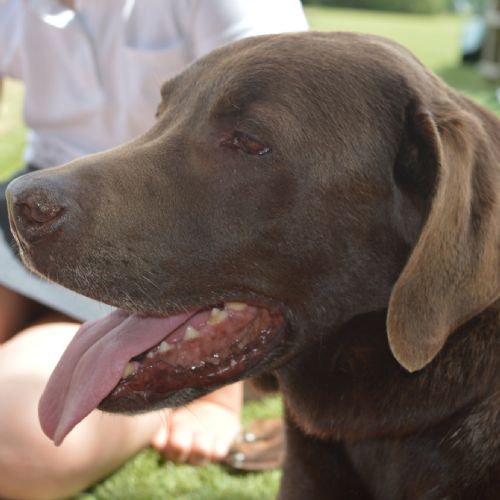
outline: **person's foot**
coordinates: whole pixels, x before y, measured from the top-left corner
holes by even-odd
[[[226,457],[232,444],[240,432],[240,416],[242,400],[241,392],[241,384],[234,385],[223,388],[193,402],[185,407],[171,411],[166,418],[166,422],[154,437],[151,444],[162,453],[165,458],[180,463],[188,463],[194,465],[201,465],[214,461],[221,461]]]
[[[280,468],[283,464],[285,453],[285,438],[284,423],[281,417],[273,418],[254,421],[251,425],[242,432],[231,448],[230,452],[223,462],[234,470],[250,472],[271,470]]]

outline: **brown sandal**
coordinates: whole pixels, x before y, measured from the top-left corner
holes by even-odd
[[[280,417],[271,419],[258,420],[253,423],[245,430],[240,435],[236,440],[224,462],[228,466],[233,469],[239,471],[261,471],[277,469],[282,466],[285,451],[284,446],[284,430],[283,421]]]

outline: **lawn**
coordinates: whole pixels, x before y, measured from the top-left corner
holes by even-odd
[[[342,30],[374,33],[393,38],[407,46],[424,62],[451,84],[472,98],[492,108],[495,112],[500,113],[500,107],[495,97],[495,86],[481,80],[474,67],[463,67],[459,63],[458,41],[463,19],[453,16],[415,16],[314,7],[306,10],[312,29],[325,31]],[[222,467],[215,465],[199,468],[164,464],[153,450],[145,450],[110,477],[80,497],[87,500],[124,499],[228,500],[264,500],[274,498],[279,480],[279,472],[243,476],[231,474]],[[21,163],[21,153],[24,137],[19,111],[22,89],[19,84],[7,82],[3,103],[0,109],[0,175],[5,176]],[[279,414],[281,405],[276,397],[260,403],[250,403],[245,409],[244,421],[248,422],[254,418]]]
[[[25,130],[22,125],[21,114],[21,102],[23,94],[23,89],[21,84],[10,80],[6,80],[3,87],[2,96],[0,102],[0,178],[4,178],[21,165],[22,157],[22,148],[24,144],[25,134]]]

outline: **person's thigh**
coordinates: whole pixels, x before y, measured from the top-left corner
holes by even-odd
[[[108,415],[95,411],[74,429],[60,447],[56,447],[43,434],[38,423],[37,408],[38,400],[52,370],[78,327],[76,323],[56,321],[62,317],[53,316],[48,322],[38,324],[22,332],[0,346],[0,497],[29,499],[34,498],[63,498],[79,492],[108,474],[151,441],[152,437],[164,423],[163,414],[157,413],[134,417]]]
[[[0,285],[0,345],[18,332],[26,325],[33,320],[36,315],[42,312],[42,306],[24,296],[19,294],[8,288]]]

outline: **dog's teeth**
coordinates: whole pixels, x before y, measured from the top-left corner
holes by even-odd
[[[136,363],[132,362],[128,362],[124,370],[121,378],[124,379],[128,378],[131,375],[135,373],[137,367]]]
[[[199,337],[200,336],[200,332],[193,327],[192,326],[188,326],[186,329],[185,335],[185,339],[188,340],[194,339]]]
[[[162,341],[159,346],[158,352],[164,353],[174,348],[173,347],[173,346],[165,341]]]
[[[227,319],[228,315],[226,311],[225,310],[221,310],[217,308],[213,308],[211,312],[211,315],[208,321],[208,324],[214,326],[219,324],[225,320]]]
[[[154,357],[155,353],[153,351],[149,351],[146,356],[147,358],[152,359]]]
[[[240,302],[228,302],[225,304],[225,308],[235,311],[242,311],[247,308],[247,304]]]
[[[211,364],[218,365],[219,365],[221,361],[219,353],[213,353],[211,356]]]

